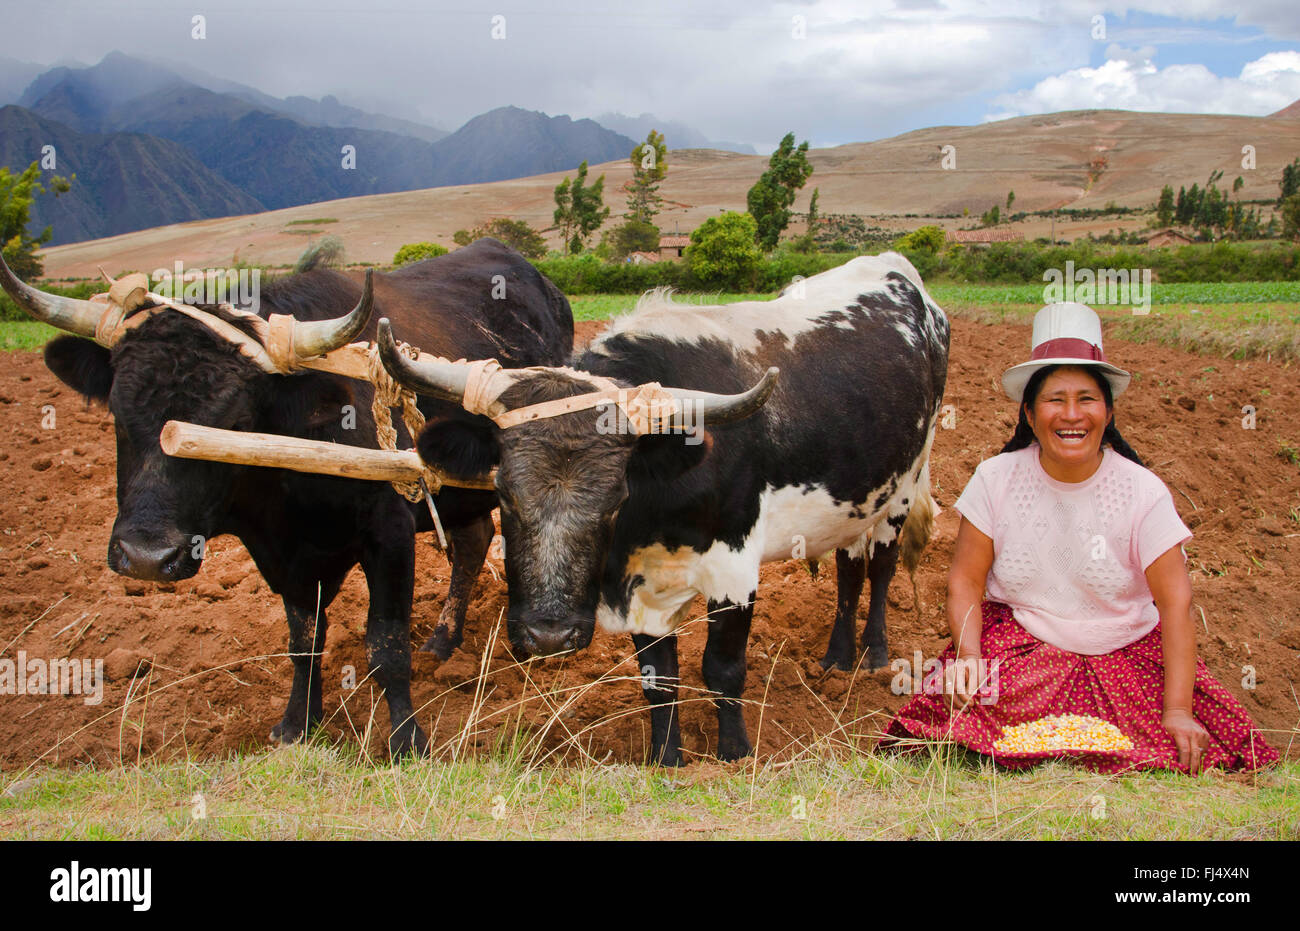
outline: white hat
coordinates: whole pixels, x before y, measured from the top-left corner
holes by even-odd
[[[1022,402],[1025,387],[1036,371],[1050,365],[1082,365],[1097,368],[1110,385],[1112,397],[1120,395],[1129,385],[1131,374],[1107,362],[1103,351],[1100,319],[1090,307],[1080,303],[1070,302],[1046,305],[1036,313],[1033,324],[1031,360],[1011,367],[1002,376],[1004,391],[1013,401]]]

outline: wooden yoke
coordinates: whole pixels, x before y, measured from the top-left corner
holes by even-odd
[[[160,435],[160,444],[164,453],[173,457],[277,468],[347,478],[381,481],[417,482],[429,471],[414,450],[380,450],[278,435],[225,430],[172,420],[166,423]],[[494,490],[493,478],[464,479],[451,477],[435,472],[440,485],[487,490]]]

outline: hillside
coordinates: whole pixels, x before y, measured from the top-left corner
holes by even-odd
[[[1222,169],[1226,181],[1243,176],[1242,199],[1275,199],[1282,167],[1300,154],[1300,120],[1259,117],[1141,113],[1122,111],[1072,111],[962,127],[933,127],[889,139],[809,152],[816,171],[794,207],[805,210],[813,186],[820,189],[820,211],[881,216],[878,224],[903,230],[920,224],[924,218],[970,211],[975,217],[1014,190],[1016,210],[1153,205],[1161,187],[1203,183],[1212,170]],[[313,227],[289,221],[331,217],[339,222],[315,228],[342,237],[351,261],[388,262],[402,243],[429,239],[450,245],[453,232],[494,216],[518,217],[541,229],[551,226],[552,192],[564,171],[513,180],[341,200],[248,217],[204,221],[46,250],[49,273],[72,276],[92,274],[98,261],[122,268],[156,268],[180,259],[190,264],[227,266],[236,252],[242,260],[291,264],[310,237]],[[766,158],[709,150],[675,150],[669,154],[669,174],[661,189],[666,207],[657,222],[666,230],[688,231],[722,210],[744,210],[746,192],[766,166]],[[606,175],[605,190],[615,218],[623,207],[618,191],[631,174],[626,157],[593,167],[592,176]],[[1056,225],[1057,236],[1068,237],[1125,225],[1112,219],[1088,222],[1063,219]],[[941,146],[954,145],[958,167],[951,171],[940,168]],[[1028,236],[1045,235],[1050,221],[1044,217],[1018,227]],[[1241,147],[1255,145],[1257,168],[1241,169]],[[1097,154],[1106,157],[1107,167],[1090,183],[1088,165]],[[970,218],[941,220],[949,227],[971,224]]]

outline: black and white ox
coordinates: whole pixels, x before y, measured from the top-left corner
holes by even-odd
[[[910,263],[897,253],[860,258],[789,287],[776,300],[707,307],[676,305],[662,295],[647,296],[632,314],[617,321],[567,368],[495,373],[487,382],[464,366],[416,363],[396,355],[385,322],[379,326],[380,355],[396,379],[422,393],[462,401],[485,416],[428,423],[416,444],[424,461],[466,476],[496,468],[509,590],[508,632],[514,648],[533,655],[585,648],[598,620],[604,629],[632,633],[652,718],[652,758],[667,764],[682,763],[676,702],[678,674],[676,635],[697,593],[707,597],[709,618],[702,676],[717,698],[719,758],[736,759],[752,751],[739,703],[746,675],[746,648],[762,562],[836,552],[839,603],[824,666],[853,667],[856,609],[866,575],[872,583],[864,645],[872,668],[887,664],[884,604],[900,550],[912,566],[929,538],[932,513],[928,459],[946,378],[950,326]],[[656,418],[636,418],[636,410],[667,399]],[[589,403],[615,394],[624,388],[621,407]]]
[[[77,335],[56,338],[45,349],[46,363],[57,377],[88,398],[107,402],[116,424],[118,512],[108,547],[108,565],[121,575],[165,582],[189,578],[199,571],[205,541],[227,532],[242,540],[270,588],[281,596],[287,616],[294,677],[286,711],[269,736],[277,742],[297,741],[322,715],[321,653],[325,642],[326,611],[351,568],[360,563],[368,583],[367,656],[372,678],[387,696],[393,754],[424,748],[426,739],[411,705],[409,625],[414,582],[414,533],[434,528],[427,506],[409,502],[385,483],[171,458],[160,450],[159,432],[170,419],[235,430],[280,434],[373,448],[377,445],[370,383],[319,371],[280,372],[265,364],[270,343],[263,321],[273,314],[292,315],[293,358],[313,358],[373,333],[371,304],[392,317],[415,346],[448,359],[496,356],[507,366],[562,363],[572,351],[573,325],[569,301],[519,254],[496,240],[483,239],[457,251],[381,275],[362,283],[340,272],[317,267],[267,284],[260,295],[260,317],[224,306],[207,306],[200,320],[150,299],[124,316],[106,317],[107,304],[49,295],[19,282],[5,265],[0,272],[3,289],[33,316]],[[434,498],[452,550],[450,590],[438,627],[426,647],[445,656],[459,643],[469,595],[492,539],[493,492],[446,487]],[[420,405],[425,417],[470,420],[460,406],[425,398]]]

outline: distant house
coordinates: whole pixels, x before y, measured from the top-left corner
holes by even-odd
[[[946,241],[950,243],[968,244],[973,243],[1017,242],[1024,240],[1024,234],[1008,229],[990,228],[986,229],[966,230],[949,230],[946,234]]]
[[[690,245],[690,235],[668,234],[661,236],[659,246],[659,260],[677,260],[682,258],[684,254],[684,249]]]
[[[634,251],[628,255],[627,261],[632,264],[648,264],[660,261],[660,254],[655,252],[643,251]]]
[[[1144,243],[1149,247],[1155,248],[1164,246],[1189,244],[1193,242],[1192,238],[1176,229],[1168,228],[1154,232]]]

